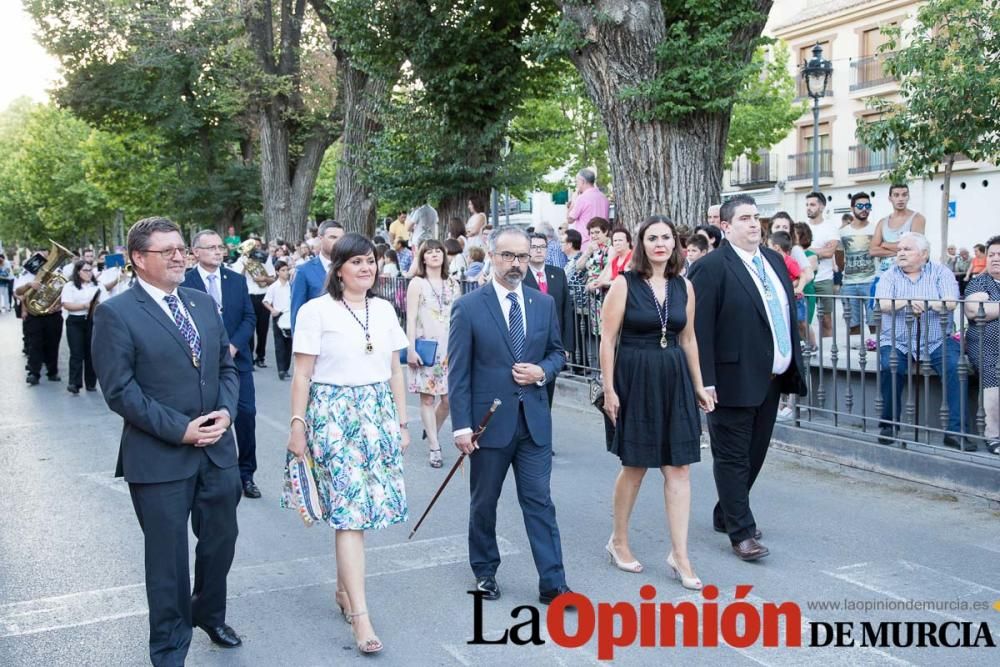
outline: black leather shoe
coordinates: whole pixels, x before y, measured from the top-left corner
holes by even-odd
[[[572,592],[568,586],[564,585],[557,588],[546,591],[540,591],[539,600],[543,605],[548,605],[557,597],[562,594]]]
[[[259,489],[255,483],[251,480],[248,480],[243,483],[243,492],[246,497],[251,498],[261,498],[261,493]]]
[[[97,391],[97,387],[95,386],[88,386],[87,388],[86,386],[86,391],[91,392],[93,392]]]
[[[73,394],[79,394],[80,390],[80,387],[75,385],[68,385],[67,388],[68,391]]]
[[[40,380],[39,376],[34,374],[29,373],[26,379],[27,384],[32,385],[38,385]]]
[[[895,440],[895,430],[891,427],[882,427],[879,432],[878,442],[884,445],[888,445],[892,444]]]
[[[769,555],[769,550],[763,545],[753,538],[748,538],[732,546],[733,551],[741,560],[748,561],[754,561]]]
[[[257,367],[262,368],[267,368],[266,360],[262,359],[258,359],[254,362]]]
[[[47,375],[47,379],[52,382],[59,382],[61,381],[61,377],[57,374],[58,375]]]
[[[726,529],[713,524],[713,528],[715,532],[722,533],[727,533]],[[759,540],[762,538],[762,533],[759,529],[755,529],[754,539]]]
[[[943,444],[947,447],[958,449],[965,451],[976,451],[978,448],[977,444],[959,436],[945,435],[943,438]]]
[[[484,593],[483,599],[488,600],[496,600],[500,598],[501,594],[499,587],[494,576],[487,576],[477,578],[476,585],[477,590]]]
[[[283,380],[287,379],[287,375],[289,375],[285,372],[279,372],[278,375],[279,380]]]
[[[206,633],[214,644],[227,648],[233,648],[241,646],[242,640],[232,628],[226,624],[215,627],[210,627],[202,625],[197,626]]]

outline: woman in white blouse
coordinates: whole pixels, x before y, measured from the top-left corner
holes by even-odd
[[[66,326],[67,338],[70,351],[68,392],[78,394],[85,381],[87,391],[96,391],[97,377],[91,361],[92,307],[101,290],[93,276],[93,265],[85,260],[78,260],[73,265],[70,281],[64,285],[61,296],[63,311],[66,318]]]
[[[332,254],[327,294],[307,302],[298,312],[293,343],[295,366],[293,379],[288,457],[305,457],[307,449],[315,462],[313,470],[324,521],[336,530],[337,604],[352,627],[358,651],[373,654],[383,649],[370,620],[365,594],[364,531],[383,528],[408,519],[402,468],[403,453],[408,445],[405,386],[398,352],[409,344],[391,304],[372,295],[378,269],[373,244],[358,233],[348,233],[338,241]],[[288,470],[282,506],[294,507]]]

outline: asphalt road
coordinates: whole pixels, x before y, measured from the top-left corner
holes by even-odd
[[[1000,512],[887,479],[866,479],[802,467],[793,456],[773,452],[753,493],[753,504],[771,556],[755,564],[742,563],[731,554],[726,537],[712,532],[710,514],[715,495],[709,450],[692,470],[693,506],[690,539],[691,559],[703,580],[720,588],[718,616],[743,584],[753,586],[744,598],[759,611],[766,602],[796,602],[801,610],[804,647],[764,648],[762,639],[745,648],[708,647],[710,630],[696,634],[697,648],[618,648],[614,664],[635,665],[671,663],[749,665],[998,664],[998,648],[981,648],[809,647],[810,621],[854,621],[853,638],[860,644],[863,621],[970,622],[974,639],[983,621],[1000,644],[1000,611],[986,608],[1000,599]],[[141,536],[124,483],[112,478],[121,423],[96,392],[70,396],[63,383],[24,384],[19,321],[0,315],[0,376],[6,378],[0,408],[0,665],[147,665],[147,633]],[[265,497],[240,503],[240,536],[229,586],[228,622],[245,638],[242,649],[217,649],[196,629],[189,656],[189,665],[333,665],[358,660],[349,629],[336,612],[332,531],[324,526],[304,527],[294,513],[278,508],[288,409],[288,383],[279,382],[273,367],[257,372],[259,484]],[[406,481],[412,522],[368,536],[369,608],[386,650],[376,659],[383,664],[418,665],[597,664],[598,641],[594,638],[577,648],[563,648],[550,640],[542,608],[541,645],[469,645],[474,633],[472,579],[466,558],[467,480],[457,476],[415,538],[407,542],[409,531],[456,455],[447,444],[445,469],[434,471],[418,441],[406,455]],[[647,569],[640,576],[613,570],[602,551],[610,530],[610,495],[618,461],[604,451],[602,425],[595,412],[556,408],[553,486],[570,586],[595,602],[640,602],[640,586],[653,585],[657,603],[692,602],[702,621],[714,616],[703,599],[670,578],[664,560],[669,544],[657,472],[648,475],[633,518],[632,547]],[[537,606],[537,582],[512,483],[508,481],[497,522],[504,561],[498,574],[504,597],[483,607],[482,636],[493,641],[532,613],[519,605]],[[900,603],[910,600],[950,602],[950,609],[853,611],[809,609],[808,601]],[[567,615],[566,631],[572,635],[588,615]],[[411,433],[420,435],[417,410],[411,409]],[[953,641],[962,635],[953,625],[946,636]],[[65,381],[68,355],[61,356]]]

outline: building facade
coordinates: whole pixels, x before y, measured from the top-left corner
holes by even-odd
[[[886,73],[878,50],[885,40],[880,28],[896,24],[910,29],[919,3],[908,0],[775,0],[764,33],[787,42],[791,55],[789,65],[796,80],[800,97],[810,106],[783,141],[762,154],[760,163],[741,158],[730,167],[723,184],[723,198],[742,192],[752,193],[760,204],[762,217],[786,209],[797,220],[805,220],[805,195],[812,190],[813,108],[799,73],[802,63],[812,57],[812,48],[818,43],[823,47],[823,57],[833,62],[833,73],[826,97],[821,99],[818,130],[820,154],[819,189],[828,197],[827,216],[838,218],[850,209],[850,195],[861,190],[872,196],[874,219],[882,218],[891,212],[884,172],[894,166],[893,152],[872,151],[855,139],[857,123],[876,118],[869,106],[871,98],[898,99],[898,83]],[[956,162],[952,177],[948,229],[949,244],[969,248],[1000,231],[995,209],[1000,199],[1000,170],[998,166],[962,160]],[[910,180],[910,208],[922,212],[927,219],[927,234],[932,244],[932,257],[940,256],[942,177]]]

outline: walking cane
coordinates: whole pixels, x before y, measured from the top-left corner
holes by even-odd
[[[457,470],[458,470],[467,454],[462,452],[438,489],[408,537],[408,540],[412,538],[421,525]],[[500,398],[494,400],[489,410],[483,418],[478,428],[472,436],[472,443],[475,444],[488,425],[492,417],[501,404]]]

